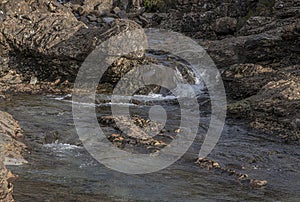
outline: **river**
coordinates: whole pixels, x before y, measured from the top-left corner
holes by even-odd
[[[234,169],[242,173],[247,173],[249,177],[268,181],[268,185],[261,188],[253,188],[241,185],[237,179],[224,173],[219,173],[212,170],[202,169],[195,163],[201,144],[198,137],[195,142],[184,156],[170,167],[155,173],[139,175],[129,175],[110,170],[92,158],[80,143],[75,130],[72,115],[72,103],[67,99],[61,99],[51,96],[19,96],[7,101],[1,102],[0,110],[9,112],[19,121],[25,136],[24,142],[30,147],[26,156],[29,163],[21,166],[7,166],[20,178],[14,182],[14,197],[16,201],[216,201],[220,200],[237,201],[249,200],[254,201],[297,201],[300,197],[300,153],[299,146],[292,144],[287,144],[278,139],[268,135],[253,131],[246,127],[244,123],[228,119],[225,126],[220,140],[208,158],[218,161],[224,167]],[[97,116],[110,114],[110,104],[102,104],[97,107]],[[204,132],[209,119],[204,107],[200,122],[204,125],[199,130],[199,137]],[[166,99],[157,101],[172,112],[174,103]],[[149,107],[142,103],[131,106],[132,110],[138,112],[145,110]],[[176,119],[177,114],[173,114],[172,118]]]

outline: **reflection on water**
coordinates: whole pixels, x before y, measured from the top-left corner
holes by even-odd
[[[48,97],[29,96],[25,97],[16,97],[10,101],[0,103],[0,109],[12,113],[19,122],[26,136],[24,141],[32,148],[26,158],[30,164],[16,167],[11,166],[12,171],[21,177],[15,182],[14,196],[17,201],[144,201],[190,201],[213,200],[283,200],[296,201],[300,196],[300,164],[299,159],[300,153],[298,145],[288,145],[264,134],[259,134],[249,130],[238,123],[228,123],[225,127],[221,139],[209,158],[216,160],[223,166],[234,169],[247,174],[252,178],[266,180],[270,183],[265,187],[260,189],[255,189],[241,186],[237,180],[231,176],[202,169],[194,163],[200,147],[201,137],[209,120],[204,113],[200,120],[203,125],[199,131],[199,137],[184,157],[168,168],[155,173],[144,175],[127,175],[110,170],[93,159],[85,150],[80,143],[76,134],[72,118],[71,103],[63,100],[59,100]],[[160,100],[170,112],[174,111],[172,118],[176,121],[178,115],[175,112],[176,105],[170,104],[165,100]],[[110,115],[110,105],[102,105],[97,111],[98,115]],[[142,112],[147,106],[135,105],[131,109]]]

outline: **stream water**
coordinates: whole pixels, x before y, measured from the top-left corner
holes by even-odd
[[[0,103],[0,110],[9,112],[18,120],[24,132],[24,141],[28,147],[28,152],[25,157],[29,163],[21,166],[7,166],[20,177],[14,182],[14,197],[17,202],[30,201],[38,202],[67,201],[81,201],[85,202],[94,201],[247,201],[299,201],[300,195],[300,153],[299,146],[293,143],[288,144],[270,135],[251,130],[242,123],[235,120],[227,120],[220,139],[218,143],[208,158],[217,161],[222,167],[233,169],[238,172],[248,174],[251,179],[268,180],[268,185],[260,188],[251,188],[246,184],[242,184],[236,177],[213,170],[201,169],[195,162],[198,156],[210,119],[210,99],[207,93],[199,91],[198,96],[199,108],[201,117],[197,137],[192,145],[182,158],[168,168],[150,174],[132,175],[117,172],[107,168],[92,158],[82,145],[76,133],[72,113],[72,103],[68,96],[63,97],[45,96],[16,96],[11,99]],[[131,114],[146,115],[152,105],[161,105],[168,113],[168,126],[176,128],[180,114],[178,112],[179,106],[172,96],[163,97],[156,95],[150,96],[136,96],[130,107]],[[110,97],[99,95],[99,103],[96,108],[97,117],[111,114]],[[156,58],[163,64],[171,67],[175,66],[165,55],[161,55]],[[160,35],[154,33],[153,44],[161,44]],[[174,38],[167,38],[166,46],[175,44],[178,36]],[[180,69],[188,74],[187,69]]]
[[[0,102],[0,110],[9,112],[19,121],[25,136],[24,141],[29,147],[26,157],[29,163],[21,166],[8,166],[12,171],[20,177],[14,183],[14,197],[16,201],[149,201],[242,201],[246,200],[257,201],[298,201],[300,197],[300,155],[299,146],[285,143],[269,135],[251,131],[241,123],[228,119],[220,140],[208,158],[218,161],[222,166],[234,169],[242,173],[247,173],[250,178],[268,180],[268,186],[260,188],[252,188],[246,185],[244,186],[234,177],[211,170],[202,169],[195,163],[200,147],[201,138],[196,138],[195,142],[184,156],[172,166],[155,173],[140,175],[128,175],[111,170],[94,160],[88,152],[81,145],[76,133],[72,117],[72,105],[70,101],[53,97],[41,96],[18,96],[9,101]],[[176,120],[176,104],[169,100],[153,98],[171,112],[175,110],[170,119]],[[149,98],[140,97],[146,102],[131,106],[132,111],[146,111],[149,104]],[[97,107],[97,116],[110,114],[110,104],[104,104]],[[204,106],[201,122],[203,126],[199,131],[199,137],[204,131],[209,119]],[[201,101],[208,99],[204,96]]]

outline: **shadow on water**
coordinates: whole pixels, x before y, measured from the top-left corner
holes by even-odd
[[[228,120],[220,140],[208,158],[218,161],[224,167],[231,168],[243,173],[247,173],[252,178],[268,181],[268,186],[258,189],[241,186],[236,178],[210,170],[201,169],[194,162],[200,147],[199,142],[201,138],[197,138],[196,142],[182,158],[170,167],[155,173],[144,175],[129,175],[116,172],[105,167],[93,159],[81,145],[76,134],[72,118],[71,103],[63,100],[57,100],[50,97],[32,96],[16,97],[10,101],[0,103],[0,109],[10,112],[19,122],[24,131],[26,144],[30,146],[29,152],[26,157],[30,164],[17,167],[12,166],[8,167],[20,177],[14,184],[14,196],[17,201],[150,201],[191,201],[214,200],[265,200],[269,201],[280,200],[287,200],[294,201],[300,197],[300,165],[299,161],[300,152],[297,145],[290,145],[284,144],[279,140],[250,130],[241,124]],[[100,110],[103,116],[110,114],[110,105],[102,105]],[[201,121],[205,125],[209,120],[207,116],[202,116]],[[135,106],[139,111],[143,110],[144,106]],[[200,136],[205,130],[199,129]],[[170,104],[170,108],[175,106]],[[174,119],[178,116],[174,114]]]

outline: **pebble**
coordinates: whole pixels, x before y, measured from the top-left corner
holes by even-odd
[[[88,15],[87,18],[90,22],[96,22],[97,20],[96,16],[92,15]]]
[[[241,185],[245,186],[249,186],[254,188],[258,188],[266,186],[268,182],[265,180],[248,179],[242,179],[244,180],[240,180]]]
[[[105,23],[109,23],[114,21],[115,19],[116,18],[108,17],[104,17],[103,19]]]
[[[36,84],[38,80],[37,77],[32,76],[30,82],[31,85],[35,85]]]
[[[121,9],[119,7],[115,7],[113,10],[114,13],[117,14],[121,12]]]

